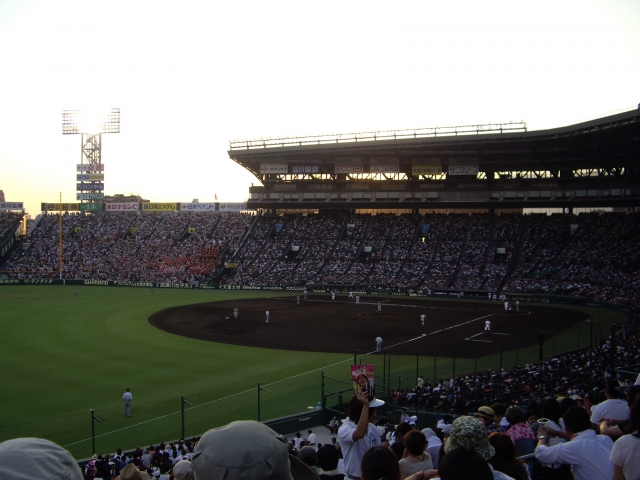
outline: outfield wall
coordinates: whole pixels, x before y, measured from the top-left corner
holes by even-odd
[[[128,281],[55,279],[0,279],[0,285],[59,285],[92,286],[127,287],[186,289],[222,290],[265,291],[281,291],[302,292],[306,287],[214,285],[209,284],[158,282]],[[566,295],[556,295],[540,293],[518,292],[503,292],[504,297],[502,301],[507,300],[511,302],[519,301],[524,302],[549,303],[604,308],[629,313],[635,313],[634,309],[607,303],[597,302],[582,298]],[[421,293],[392,292],[381,290],[352,290],[357,294],[395,296],[409,296],[413,297],[467,300],[488,300],[489,291],[438,289],[431,290],[429,294]],[[330,293],[333,289],[307,287],[308,293]],[[338,288],[339,292],[346,293],[349,287],[345,288]]]

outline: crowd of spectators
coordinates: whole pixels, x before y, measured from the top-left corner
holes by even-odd
[[[66,278],[144,281],[219,281],[224,263],[230,261],[239,265],[234,271],[227,271],[221,282],[234,285],[345,288],[427,292],[434,289],[470,290],[496,292],[542,292],[577,296],[596,301],[634,307],[640,303],[640,221],[633,215],[600,212],[576,215],[452,214],[375,215],[299,214],[249,216],[237,213],[207,214],[177,213],[159,214],[106,213],[98,215],[63,214],[63,274]],[[4,269],[19,279],[52,276],[58,273],[58,214],[44,214],[26,240],[28,249],[16,249]],[[10,223],[15,214],[4,213],[0,218],[3,225]]]
[[[215,215],[171,213],[167,214],[107,213],[99,215],[82,215],[64,214],[62,218],[63,277],[70,279],[87,279],[160,282],[165,281],[181,282],[205,280],[222,260],[221,252],[233,244],[239,243],[247,229],[252,217],[235,213],[223,213]],[[45,214],[28,239],[29,248],[15,250],[5,267],[8,273],[18,278],[54,277],[59,271],[59,216],[55,214]]]
[[[624,366],[640,364],[640,334],[621,330],[616,336],[616,347],[613,353],[610,339],[603,342],[601,346],[593,349],[583,349],[551,357],[541,362],[497,371],[493,370],[463,375],[434,382],[419,382],[414,388],[391,391],[394,404],[402,408],[461,413],[473,411],[479,406],[500,402],[508,404],[527,404],[531,399],[557,395],[569,397],[578,395],[584,397],[598,384],[599,380],[612,378],[611,366],[611,355],[615,353],[615,364]],[[591,402],[597,401],[597,397],[592,397]]]
[[[626,408],[618,414],[616,432],[609,432],[608,420],[592,428],[595,409],[578,403],[561,407],[556,398],[545,398],[540,409],[527,410],[498,403],[481,407],[472,415],[440,419],[434,428],[418,429],[413,418],[394,427],[389,425],[378,412],[379,402],[372,408],[360,407],[360,416],[350,399],[349,417],[339,431],[338,439],[322,445],[303,441],[299,434],[290,442],[267,426],[254,421],[239,421],[205,432],[202,437],[125,452],[119,449],[115,454],[96,455],[79,466],[67,451],[50,441],[32,438],[13,439],[0,444],[0,476],[9,480],[27,478],[64,478],[70,480],[190,480],[241,479],[272,480],[286,478],[294,480],[381,480],[422,480],[436,477],[445,480],[465,480],[471,478],[482,480],[630,480],[640,477],[640,462],[637,454],[640,447],[640,395],[629,389]],[[364,436],[358,427],[361,423],[368,433]],[[607,399],[600,406],[610,402],[608,384]]]
[[[24,214],[22,212],[10,211],[0,211],[0,241],[4,239],[9,232],[10,229],[15,225],[18,220],[22,218]]]

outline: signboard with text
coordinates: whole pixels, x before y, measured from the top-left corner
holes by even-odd
[[[139,204],[136,202],[123,202],[119,203],[105,203],[105,211],[110,212],[135,212],[139,210]]]
[[[288,165],[285,163],[260,163],[260,174],[288,174]]]
[[[104,193],[77,193],[76,195],[76,199],[79,200],[103,200],[104,198]]]
[[[234,211],[239,212],[247,209],[247,204],[245,203],[220,203],[219,206],[219,210],[222,212],[232,212]]]
[[[81,211],[96,212],[100,212],[101,210],[102,204],[100,203],[81,203],[79,206]]]
[[[0,202],[0,210],[22,210],[23,208],[23,202]]]
[[[53,212],[66,211],[79,211],[79,203],[41,203],[41,211],[49,211]]]
[[[79,181],[103,181],[104,179],[104,174],[100,173],[101,174],[97,174],[91,173],[93,174],[77,174],[76,176],[76,180]]]
[[[77,186],[77,191],[100,191],[104,190],[104,184],[102,183],[78,183]]]
[[[177,203],[157,203],[154,202],[150,203],[142,203],[142,212],[175,212],[177,209]]]
[[[104,164],[77,164],[76,167],[76,171],[79,172],[95,173],[104,172]]]
[[[183,212],[187,211],[198,212],[211,212],[216,211],[216,203],[180,203],[179,211]]]

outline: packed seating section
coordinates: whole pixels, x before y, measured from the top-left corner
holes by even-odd
[[[640,294],[640,221],[637,216],[618,213],[590,213],[575,215],[545,215],[435,214],[417,215],[319,214],[249,215],[237,213],[209,214],[151,214],[107,213],[98,215],[63,214],[63,277],[71,279],[90,279],[167,282],[221,282],[233,285],[350,288],[423,293],[435,289],[454,289],[499,292],[540,292],[573,295],[600,302],[637,308]],[[28,238],[29,248],[16,250],[3,268],[16,278],[37,278],[58,275],[59,230],[57,214],[45,214]],[[10,224],[14,216],[6,213],[0,216],[0,226]],[[225,262],[237,263],[237,268],[224,271]],[[424,225],[429,225],[428,234],[421,233]]]

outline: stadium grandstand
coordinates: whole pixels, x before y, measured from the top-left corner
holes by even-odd
[[[567,127],[530,132],[524,122],[518,123],[230,142],[229,157],[255,175],[261,185],[250,187],[247,204],[152,203],[137,196],[99,202],[99,211],[84,211],[75,204],[42,204],[42,212],[25,228],[22,211],[0,211],[0,283],[25,283],[56,279],[83,281],[184,285],[193,288],[252,288],[362,292],[383,294],[490,298],[540,294],[566,302],[617,308],[625,312],[625,324],[594,345],[555,355],[533,364],[455,374],[406,388],[384,390],[389,409],[410,409],[416,412],[461,415],[491,404],[497,411],[517,404],[532,417],[542,417],[539,402],[548,397],[565,398],[564,409],[577,405],[588,408],[611,398],[604,381],[615,377],[620,368],[637,369],[640,362],[637,324],[640,290],[640,110],[633,110]],[[191,459],[198,439],[158,444],[159,457],[139,449],[81,463],[86,472],[114,477],[130,463],[163,476],[182,460]],[[617,377],[632,405],[635,376]],[[538,465],[530,478],[549,478]],[[394,429],[381,422],[385,438]]]
[[[572,126],[531,132],[523,122],[516,123],[230,142],[229,157],[254,174],[263,185],[250,187],[247,204],[152,203],[137,197],[131,199],[109,198],[96,213],[66,211],[60,223],[56,206],[46,204],[24,237],[16,235],[17,223],[11,233],[21,240],[4,249],[0,258],[2,276],[20,279],[61,277],[66,279],[164,282],[262,287],[335,288],[427,293],[438,289],[483,295],[487,292],[540,292],[562,294],[635,308],[638,304],[640,258],[639,221],[635,213],[640,201],[640,110],[635,109]],[[12,226],[16,213],[3,212],[0,225]],[[550,215],[535,213],[547,209],[563,212]]]

